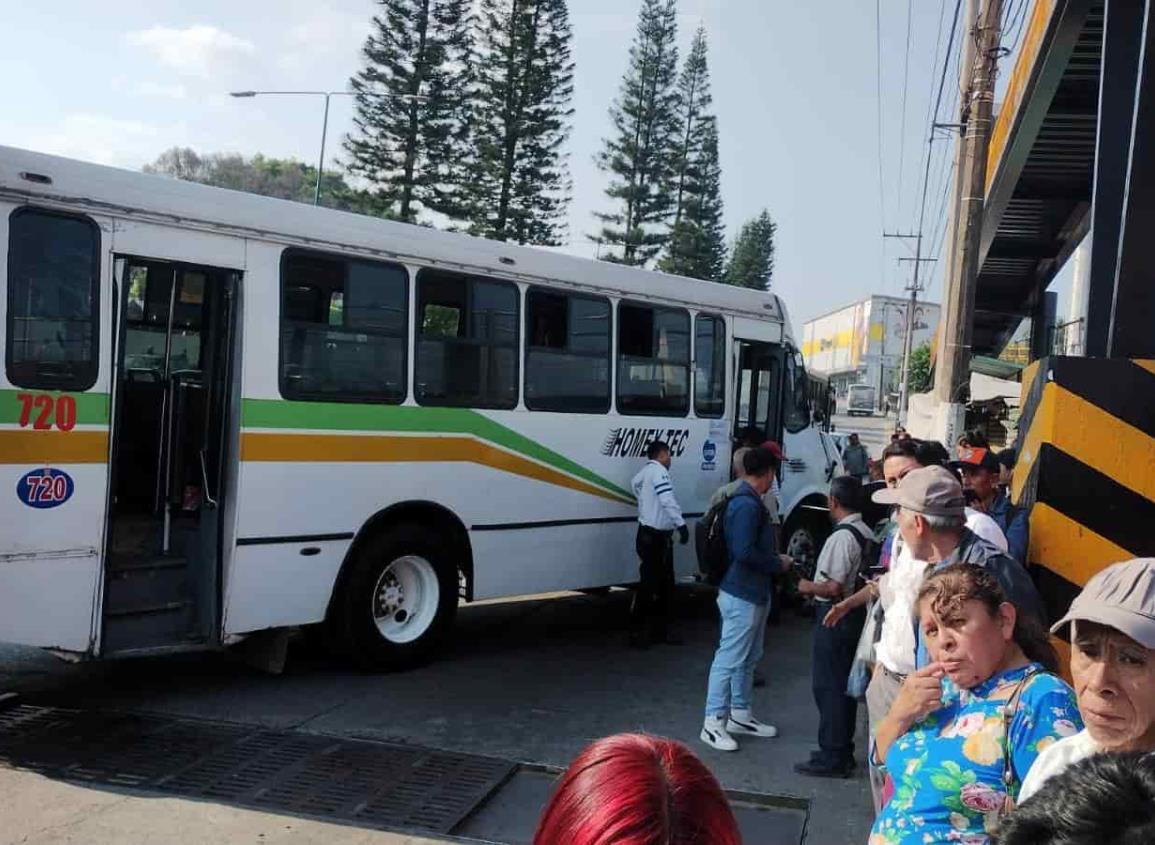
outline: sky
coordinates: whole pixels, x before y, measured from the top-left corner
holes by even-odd
[[[679,0],[679,39],[683,57],[699,23],[708,32],[715,113],[719,122],[726,226],[732,238],[744,221],[767,209],[778,224],[773,290],[784,298],[795,324],[874,293],[902,295],[913,265],[896,259],[913,254],[913,244],[880,237],[883,230],[909,232],[917,226],[927,143],[929,105],[935,93],[954,4],[941,0],[881,0],[881,26],[876,30],[875,5],[865,0]],[[236,152],[317,161],[323,105],[319,97],[229,98],[229,90],[344,90],[361,63],[360,51],[377,4],[371,0],[110,0],[100,3],[60,0],[53,3],[5,3],[5,47],[0,53],[1,144],[136,169],[176,144],[205,152]],[[574,189],[566,251],[593,258],[595,246],[586,238],[598,228],[593,212],[611,208],[594,158],[609,127],[608,109],[620,86],[641,0],[570,0],[575,65],[574,128],[568,146]],[[935,143],[928,188],[924,254],[932,254],[944,214],[937,213],[950,172],[953,140]],[[340,140],[351,125],[351,100],[335,98],[330,116],[326,166],[341,158]],[[941,295],[940,272],[923,267],[932,276],[924,297],[937,301]],[[951,71],[943,98],[953,104],[955,76]],[[881,77],[876,71],[876,31],[881,44]],[[880,198],[879,86],[882,122]]]

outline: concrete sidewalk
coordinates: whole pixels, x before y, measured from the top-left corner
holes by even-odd
[[[32,772],[0,767],[0,843],[20,843],[24,845],[62,845],[69,842],[89,845],[152,845],[159,842],[178,842],[182,845],[220,845],[224,843],[250,843],[254,845],[437,845],[441,841],[373,831],[230,807],[212,803],[159,797],[81,786],[45,777]]]

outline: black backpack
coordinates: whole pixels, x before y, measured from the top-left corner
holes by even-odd
[[[752,493],[737,493],[727,496],[708,510],[695,527],[695,547],[701,579],[711,586],[719,586],[729,567],[729,552],[725,536],[724,524],[726,512],[735,495],[748,495],[758,500],[759,510],[765,520],[769,518],[761,499]],[[759,531],[764,523],[760,521]]]
[[[840,530],[850,531],[858,542],[861,554],[861,558],[855,581],[855,590],[861,589],[871,575],[871,570],[878,567],[880,563],[881,545],[873,535],[866,537],[852,525],[848,524],[836,525],[830,535]]]

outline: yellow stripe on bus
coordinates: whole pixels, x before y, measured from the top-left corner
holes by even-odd
[[[437,437],[244,433],[241,444],[241,460],[255,462],[313,463],[380,462],[469,462],[578,491],[623,504],[633,504],[619,496],[478,440],[464,437]]]
[[[0,430],[0,464],[22,464],[39,465],[62,464],[87,464],[106,463],[108,459],[108,431],[39,431],[22,429],[18,430]]]

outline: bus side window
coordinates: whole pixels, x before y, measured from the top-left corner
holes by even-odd
[[[91,219],[30,208],[20,208],[9,217],[6,371],[9,382],[18,387],[54,390],[88,390],[97,378],[99,321],[98,299],[100,231]]]
[[[519,289],[511,282],[433,270],[420,270],[417,281],[418,295],[415,398],[421,405],[505,409],[516,408],[518,398],[519,316]]]
[[[690,337],[690,316],[684,311],[623,302],[619,307],[618,344],[618,412],[625,414],[685,416],[689,413]]]
[[[281,391],[284,398],[355,402],[402,402],[406,396],[408,275],[403,266],[291,249],[282,259]]]
[[[609,300],[561,293],[535,288],[527,293],[526,325],[525,402],[530,410],[587,413],[606,413],[610,407],[610,389],[611,308]]]
[[[784,414],[783,419],[786,429],[792,433],[797,433],[808,427],[811,421],[809,403],[807,375],[801,361],[801,354],[789,352],[786,357],[787,382],[784,398]]]
[[[725,407],[725,375],[726,371],[725,350],[725,323],[721,318],[698,314],[695,319],[695,382],[694,405],[696,416],[704,418],[722,418]]]

